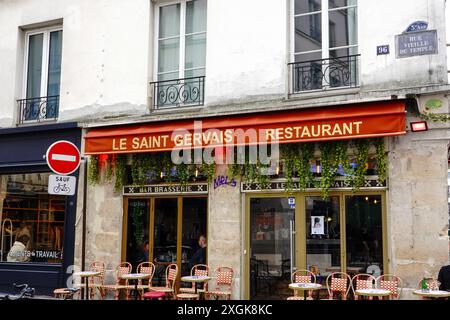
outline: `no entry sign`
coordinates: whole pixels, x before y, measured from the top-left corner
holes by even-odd
[[[80,153],[77,147],[73,143],[66,141],[61,140],[54,143],[48,148],[46,155],[46,159],[47,163],[51,170],[57,174],[64,175],[68,175],[72,173],[77,170],[80,164]]]

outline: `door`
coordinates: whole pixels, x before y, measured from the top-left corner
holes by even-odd
[[[295,216],[295,203],[292,198],[276,197],[268,198],[250,198],[250,283],[250,299],[284,299],[291,295],[288,285],[290,282],[290,277],[295,265],[295,252],[294,248],[295,240],[294,236]]]

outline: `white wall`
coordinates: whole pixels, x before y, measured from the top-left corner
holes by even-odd
[[[56,19],[63,19],[63,45],[61,87],[60,120],[93,120],[99,118],[149,114],[149,84],[152,72],[153,1],[147,0],[24,0],[18,1],[0,0],[0,127],[16,125],[13,119],[16,107],[15,100],[22,98],[23,36],[20,27]],[[291,0],[209,0],[208,5],[206,87],[206,107],[221,105],[229,108],[210,108],[219,112],[238,108],[243,103],[273,99],[281,103],[287,88],[287,64],[290,60],[290,17],[288,10]],[[396,88],[425,86],[431,84],[443,84],[447,83],[446,42],[444,8],[445,0],[359,0],[359,50],[361,54],[361,91],[365,92],[385,90],[387,96]],[[409,24],[418,20],[429,21],[429,29],[437,29],[439,36],[439,54],[401,59],[396,59],[395,48],[395,36],[403,32]],[[382,56],[376,56],[376,45],[390,44],[391,54]],[[321,97],[319,93],[314,103],[320,102]]]
[[[81,115],[87,116],[96,112],[102,113],[134,109],[142,112],[147,109],[147,94],[149,78],[149,63],[150,3],[145,0],[98,0],[94,1],[84,0],[24,0],[18,1],[2,0],[0,4],[0,59],[1,63],[0,82],[2,89],[0,96],[0,126],[11,126],[15,107],[15,100],[22,98],[23,35],[19,27],[59,19],[63,19],[63,44],[61,86],[60,119],[65,120],[76,118]]]
[[[365,90],[424,86],[430,84],[443,84],[447,83],[446,66],[446,53],[444,9],[445,0],[379,0],[375,1],[369,0],[359,0],[359,37],[362,66],[362,84]],[[429,22],[428,30],[438,29],[439,54],[396,59],[395,36],[404,32],[411,23],[419,20]],[[390,55],[376,56],[376,46],[390,44]]]

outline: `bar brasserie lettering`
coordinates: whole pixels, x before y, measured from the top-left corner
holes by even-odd
[[[194,184],[185,186],[179,185],[158,185],[136,186],[128,186],[124,187],[124,194],[170,194],[193,193],[208,193],[208,184]]]

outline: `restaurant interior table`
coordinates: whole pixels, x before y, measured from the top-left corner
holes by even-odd
[[[427,290],[419,289],[421,290],[417,290],[413,291],[413,294],[419,296],[429,298],[433,298],[437,299],[442,298],[450,298],[450,293],[449,291],[435,290]]]
[[[197,293],[197,283],[204,283],[212,279],[211,277],[207,276],[197,276],[193,275],[195,276],[187,276],[181,277],[181,281],[185,282],[189,282],[194,283],[195,293],[196,295]]]
[[[101,272],[93,271],[80,271],[82,272],[77,272],[72,275],[76,277],[78,276],[83,279],[84,279],[85,283],[85,300],[89,300],[89,279],[87,278],[97,276],[101,274]]]
[[[138,289],[138,284],[139,280],[146,279],[150,278],[151,275],[150,274],[142,273],[132,273],[128,274],[125,274],[121,276],[121,279],[127,280],[134,281],[135,287],[134,292],[135,290],[135,300],[138,300],[138,296],[140,296],[140,293]]]
[[[309,291],[317,290],[322,289],[322,285],[321,284],[313,283],[291,283],[290,285],[289,283],[289,288],[293,290],[299,291],[303,291],[305,300],[306,300],[306,292]]]
[[[371,288],[367,289],[360,289],[355,291],[355,294],[359,296],[365,296],[373,298],[374,297],[378,297],[379,299],[391,295],[391,291],[390,290],[374,288]]]

